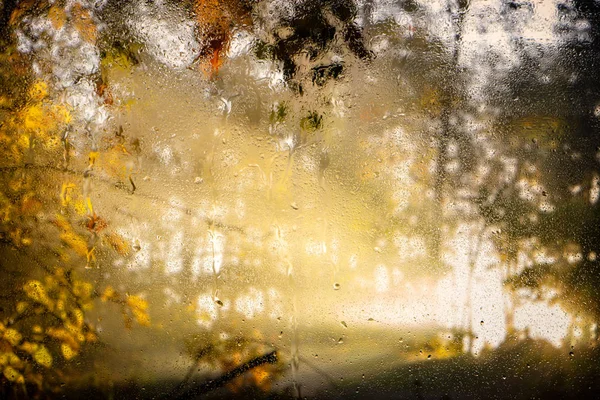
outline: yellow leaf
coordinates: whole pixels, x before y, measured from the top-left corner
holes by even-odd
[[[21,349],[30,354],[33,354],[38,350],[39,346],[38,344],[30,342],[25,342],[21,345]]]
[[[97,160],[99,156],[99,152],[95,151],[91,151],[89,154],[89,165],[92,166],[94,165]]]
[[[82,198],[74,202],[73,207],[75,211],[76,212],[80,215],[84,215],[86,212],[86,205],[83,200]]]
[[[20,301],[22,302],[18,302],[16,308],[16,309],[19,314],[23,313],[28,307],[30,305],[26,302]]]
[[[44,278],[45,284],[44,286],[46,290],[50,290],[51,291],[59,287],[59,282],[55,277],[51,276],[45,276]]]
[[[63,106],[59,105],[53,105],[52,110],[52,111],[55,115],[56,119],[63,122],[64,123],[68,124],[71,122],[72,118],[71,114],[67,108]]]
[[[66,343],[62,343],[64,344],[61,344],[61,349],[63,356],[66,360],[70,360],[71,359],[77,355],[77,351],[76,351],[67,344]]]
[[[85,340],[90,343],[98,341],[97,340],[97,336],[92,332],[87,332],[85,336]]]
[[[53,221],[54,224],[59,228],[64,231],[70,231],[71,227],[69,223],[64,217],[59,214],[57,214],[55,219]]]
[[[84,239],[73,232],[67,232],[60,235],[60,239],[62,240],[69,246],[78,254],[82,256],[87,256],[88,252],[87,242]]]
[[[128,296],[127,303],[131,309],[131,311],[134,317],[139,324],[145,326],[150,326],[150,318],[146,311],[148,307],[147,301],[138,296]]]
[[[129,253],[130,249],[129,243],[119,234],[113,232],[107,235],[106,239],[111,246],[121,255],[126,255]]]
[[[112,286],[107,286],[103,292],[101,296],[101,300],[104,302],[116,298],[116,293]]]
[[[136,320],[140,325],[145,326],[150,326],[150,318],[148,314],[146,312],[139,309],[132,309],[132,312]]]
[[[11,345],[15,346],[19,344],[22,338],[22,335],[17,331],[15,329],[9,328],[4,333],[3,338],[8,341]]]
[[[34,215],[41,210],[42,204],[31,192],[23,197],[21,204],[21,211],[25,214]]]
[[[27,296],[33,300],[46,306],[50,308],[51,306],[51,302],[47,295],[46,291],[42,283],[36,280],[31,280],[24,285],[24,290]]]
[[[6,96],[0,96],[0,108],[8,108],[12,106],[13,102],[14,101]]]
[[[86,300],[86,299],[90,298],[93,292],[93,286],[91,283],[83,281],[78,280],[74,282],[73,286],[73,290],[74,294],[82,299]]]
[[[271,374],[270,373],[265,367],[261,366],[261,367],[254,368],[251,373],[254,380],[256,384],[260,387],[267,386],[268,382],[269,379]]]
[[[18,368],[21,368],[23,364],[22,360],[15,354],[13,352],[9,352],[8,355],[9,364]]]
[[[145,300],[139,296],[132,295],[127,297],[127,304],[133,309],[145,310],[148,308],[148,304],[146,300]]]
[[[19,136],[18,144],[21,148],[26,149],[28,149],[30,146],[30,140],[29,135],[23,134]]]
[[[84,314],[82,310],[78,308],[77,308],[73,311],[73,315],[75,319],[75,324],[77,327],[81,327],[83,325],[84,319]]]
[[[71,183],[64,183],[63,182],[60,196],[61,200],[63,206],[67,206],[70,201],[71,201],[71,196],[70,194],[72,190],[76,188],[75,184]]]
[[[48,336],[60,341],[68,344],[73,349],[77,349],[78,345],[77,341],[70,332],[62,328],[48,328]]]
[[[86,302],[82,302],[81,306],[82,310],[87,311],[89,311],[93,309],[94,308],[94,304],[92,301],[88,301]]]
[[[41,344],[39,348],[38,349],[33,355],[34,360],[39,364],[49,369],[52,365],[52,357],[46,347],[42,345]]]
[[[92,204],[91,199],[88,195],[86,198],[86,204],[90,213],[90,214],[94,215],[93,207]]]
[[[28,93],[30,98],[34,100],[41,100],[47,97],[48,95],[48,86],[46,82],[41,80],[37,80],[30,86],[29,91]]]
[[[81,329],[82,327],[74,325],[68,322],[67,321],[64,325],[67,330],[73,335],[74,339],[75,339],[80,342],[84,342],[85,341],[85,337],[83,334]]]
[[[44,113],[42,109],[42,105],[38,103],[30,106],[24,109],[23,121],[23,125],[26,129],[35,130],[44,128]]]
[[[24,382],[23,377],[19,372],[12,367],[10,366],[6,366],[3,371],[4,376],[10,381],[13,382],[23,383]]]

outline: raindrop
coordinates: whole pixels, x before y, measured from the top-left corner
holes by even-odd
[[[340,339],[336,342],[339,344],[343,344],[344,342],[343,343],[343,338],[338,338]]]
[[[341,321],[341,325],[345,328],[347,328],[348,327],[345,321]]]
[[[569,353],[570,357],[574,357],[574,352],[570,351],[572,352]]]
[[[482,319],[480,322],[481,327],[482,326],[484,325],[484,321]]]
[[[339,290],[341,286],[340,284],[336,282],[336,283],[333,284],[334,291],[335,290]]]

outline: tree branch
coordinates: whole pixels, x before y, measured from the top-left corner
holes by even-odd
[[[175,398],[176,400],[192,399],[210,392],[224,385],[228,382],[243,374],[251,369],[264,364],[275,364],[278,360],[277,351],[273,351],[266,354],[255,358],[215,379],[211,380],[188,390]]]

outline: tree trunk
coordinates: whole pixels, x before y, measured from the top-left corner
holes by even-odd
[[[464,17],[468,9],[468,2],[459,1],[458,4],[457,16],[455,26],[455,45],[452,51],[452,56],[445,83],[446,87],[442,95],[441,104],[442,108],[440,118],[440,130],[438,134],[438,152],[436,162],[436,174],[434,183],[435,199],[436,206],[433,221],[438,225],[432,230],[433,242],[433,257],[435,262],[441,265],[441,261],[443,243],[442,232],[445,220],[443,207],[445,198],[445,189],[447,178],[445,167],[448,161],[448,156],[447,149],[451,139],[455,136],[455,130],[452,125],[451,118],[455,111],[455,105],[457,93],[457,88],[453,80],[458,70],[458,61],[460,53],[460,46],[462,42],[463,25]],[[451,15],[453,13],[451,7],[449,7]]]

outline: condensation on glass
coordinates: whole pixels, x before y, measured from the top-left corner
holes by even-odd
[[[600,130],[600,2],[588,0],[295,0],[13,0],[0,1],[0,398],[279,398],[593,398],[600,388],[597,321],[600,315]]]

